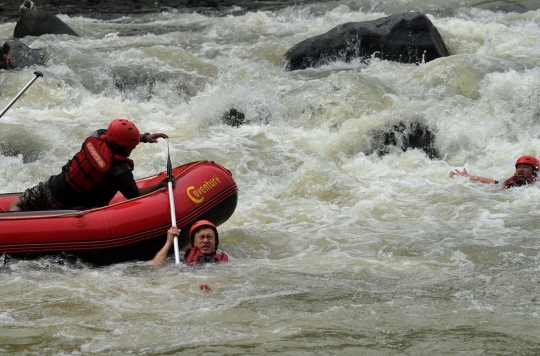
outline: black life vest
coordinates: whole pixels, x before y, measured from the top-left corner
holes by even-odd
[[[513,176],[505,181],[503,184],[503,189],[505,189],[513,187],[517,187],[530,184],[534,184],[536,180],[534,177],[525,178],[521,177]]]
[[[217,254],[213,253],[212,255],[204,255],[199,249],[191,247],[185,253],[185,258],[183,262],[184,264],[201,263],[217,263],[228,262],[228,256],[224,253]]]
[[[134,164],[132,160],[124,156],[115,153],[108,147],[105,134],[98,138],[92,136],[87,138],[84,142],[81,149],[72,159],[69,163],[65,175],[66,181],[75,191],[80,193],[89,190],[103,180],[113,161],[122,162],[127,162],[133,170]]]

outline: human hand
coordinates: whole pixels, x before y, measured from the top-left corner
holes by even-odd
[[[167,242],[172,243],[175,236],[179,236],[180,234],[180,229],[177,229],[179,228],[175,226],[171,226],[171,227],[167,232]]]
[[[159,182],[161,188],[165,188],[168,187],[169,178],[168,175],[164,175],[166,176]],[[173,174],[172,179],[173,187],[175,183],[175,178]]]
[[[201,291],[208,292],[212,290],[210,286],[206,283],[200,283],[199,286],[199,288]]]
[[[461,176],[468,177],[470,176],[467,171],[465,167],[462,172],[457,169],[455,171],[451,171],[449,175],[450,177]]]
[[[158,138],[162,138],[167,139],[168,137],[166,134],[162,133],[154,133],[146,136],[146,139],[147,143],[154,143],[158,142]]]

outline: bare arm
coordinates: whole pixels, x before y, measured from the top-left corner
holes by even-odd
[[[163,133],[156,133],[152,134],[146,133],[145,134],[141,134],[140,140],[144,143],[154,143],[158,142],[158,138],[162,138],[167,139],[168,137],[169,136]]]
[[[150,262],[151,265],[158,266],[162,266],[166,265],[166,261],[169,251],[173,244],[174,235],[179,237],[180,231],[177,227],[173,226],[167,231],[167,239],[164,245],[161,250],[157,252],[155,256]]]
[[[161,250],[157,252],[155,256],[149,263],[154,266],[165,266],[167,263],[167,258],[169,251],[173,244],[174,238],[175,236],[179,236],[180,230],[176,226],[172,226],[167,232],[167,239],[164,245]],[[209,292],[213,289],[206,283],[199,283],[199,289],[204,292]]]
[[[492,184],[496,182],[494,179],[490,178],[483,177],[470,175],[464,167],[463,171],[459,171],[457,168],[455,171],[451,171],[449,175],[450,177],[461,176],[467,177],[472,181],[478,181],[485,184]]]
[[[142,187],[138,189],[139,195],[140,196],[142,196],[153,192],[159,189],[164,188],[168,186],[168,177],[165,175],[163,179],[160,181],[154,184],[148,186]]]
[[[199,289],[205,292],[210,292],[212,290],[210,286],[206,283],[200,283],[199,285]]]

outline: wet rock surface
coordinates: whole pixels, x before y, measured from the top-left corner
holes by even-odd
[[[383,156],[391,152],[391,147],[396,147],[400,149],[404,152],[410,149],[419,149],[425,152],[429,158],[439,158],[439,154],[435,147],[435,143],[436,137],[432,130],[425,124],[417,122],[406,123],[401,121],[399,124],[395,125],[388,129],[374,132],[373,137],[373,152],[380,156]]]
[[[32,49],[25,44],[17,40],[11,40],[4,43],[2,47],[0,47],[0,69],[4,69],[9,70],[32,66],[33,65],[41,65],[45,63],[45,57],[41,50],[37,49]]]
[[[49,12],[43,11],[30,11],[23,14],[17,23],[14,30],[13,37],[16,38],[22,38],[26,36],[40,36],[46,34],[64,34],[78,37],[77,33],[55,15]]]
[[[283,62],[288,70],[295,70],[321,66],[334,61],[350,61],[357,58],[367,61],[374,55],[378,58],[405,63],[415,63],[426,62],[449,55],[447,48],[438,31],[424,13],[410,12],[409,13],[397,14],[371,21],[346,23],[318,36],[307,39],[295,45],[284,55]]]

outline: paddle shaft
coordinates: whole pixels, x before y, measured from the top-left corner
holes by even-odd
[[[170,180],[168,183],[169,198],[171,215],[172,226],[176,226],[176,219],[175,208],[173,190],[173,184]],[[179,246],[178,240],[178,236],[174,236],[173,244],[174,244],[175,261],[177,265],[178,264],[180,263]]]
[[[19,92],[16,96],[5,108],[0,114],[0,119],[9,109],[24,93],[39,77],[43,77],[42,73],[38,71],[37,71],[35,72],[34,73],[35,77]]]
[[[167,140],[167,164],[168,186],[169,197],[171,216],[172,226],[176,226],[176,219],[174,199],[173,188],[174,181],[174,177],[172,171],[172,165],[170,156],[169,144]],[[180,263],[179,249],[178,242],[178,236],[174,236],[173,242],[174,246],[175,257],[175,261],[177,265]]]

